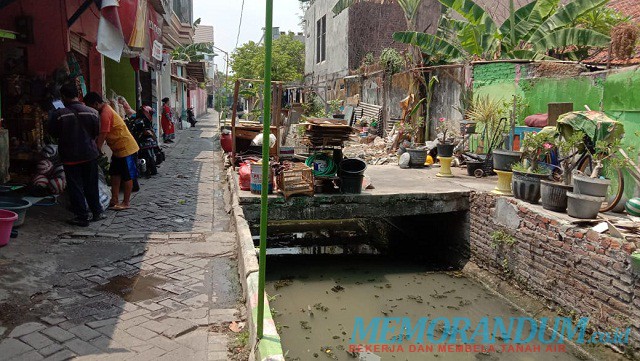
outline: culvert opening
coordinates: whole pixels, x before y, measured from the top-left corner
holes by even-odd
[[[361,218],[334,220],[307,220],[275,221],[269,222],[267,238],[267,254],[271,256],[282,255],[382,255],[401,259],[416,260],[450,269],[464,267],[470,256],[469,233],[469,216],[467,211],[396,217]],[[252,223],[251,228],[255,247],[259,247],[259,225]]]

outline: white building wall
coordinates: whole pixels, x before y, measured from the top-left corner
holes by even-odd
[[[332,9],[336,2],[335,0],[316,0],[310,7],[305,14],[305,77],[308,83],[316,84],[323,83],[327,80],[348,75],[348,37],[349,11],[345,11],[334,18]],[[316,22],[324,16],[326,16],[326,60],[320,63],[316,63]]]

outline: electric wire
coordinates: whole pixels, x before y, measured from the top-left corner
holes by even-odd
[[[236,43],[235,48],[237,48],[239,43],[239,39],[241,30],[242,23],[245,0],[242,0],[241,11],[239,23],[238,28]]]

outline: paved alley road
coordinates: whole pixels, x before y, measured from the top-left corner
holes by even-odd
[[[241,289],[236,270],[235,236],[229,229],[229,217],[225,210],[223,164],[213,114],[200,120],[196,128],[180,131],[176,143],[167,147],[167,161],[161,165],[158,176],[140,181],[142,190],[134,195],[131,210],[118,212],[108,211],[108,218],[85,229],[72,228],[63,222],[71,216],[60,206],[35,206],[30,209],[25,224],[8,246],[0,249],[0,360],[63,360],[76,357],[83,360],[226,360],[229,335],[224,332],[229,322],[241,319]]]

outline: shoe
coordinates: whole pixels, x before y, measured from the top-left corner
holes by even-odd
[[[81,227],[88,227],[89,225],[89,221],[85,219],[75,218],[74,219],[68,220],[67,223],[68,224]]]
[[[107,216],[103,213],[99,213],[101,214],[94,214],[91,220],[91,222],[95,222],[103,220],[107,218]]]

